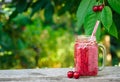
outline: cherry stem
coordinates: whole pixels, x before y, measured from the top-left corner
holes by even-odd
[[[105,0],[102,0],[102,4],[105,5]]]

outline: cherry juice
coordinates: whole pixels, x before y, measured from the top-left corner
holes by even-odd
[[[75,71],[79,72],[81,76],[96,76],[98,72],[98,45],[97,45],[95,37],[92,38],[92,39],[89,37],[83,36],[85,37],[81,36],[79,37],[77,37],[74,47],[75,51],[74,49],[74,57],[75,67]]]

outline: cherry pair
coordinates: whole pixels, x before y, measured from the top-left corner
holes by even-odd
[[[68,79],[69,78],[73,78],[73,76],[76,80],[77,79],[80,77],[80,73],[76,71],[75,72],[71,71],[68,71],[67,74]]]
[[[94,12],[101,11],[102,11],[102,10],[104,7],[103,3],[102,5],[94,6],[93,5],[93,10]]]

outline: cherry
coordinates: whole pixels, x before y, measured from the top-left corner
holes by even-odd
[[[102,10],[104,7],[104,5],[99,5],[98,7],[98,11],[102,11]]]
[[[80,77],[80,73],[75,71],[73,75],[74,78],[77,79]]]
[[[74,73],[73,71],[68,71],[67,73],[67,77],[70,78],[72,78]]]
[[[96,12],[98,11],[98,6],[93,6],[93,11]]]

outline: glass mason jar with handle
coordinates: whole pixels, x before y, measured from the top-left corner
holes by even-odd
[[[96,39],[96,37],[95,36],[91,37],[92,36],[79,35],[81,36],[77,36],[75,41],[74,50],[74,57],[75,67],[75,71],[79,72],[81,76],[96,76],[98,74],[98,70],[102,70],[104,68],[105,64],[105,59],[106,51],[105,47],[101,44],[97,44]],[[98,51],[98,48],[100,48],[102,52],[103,56],[102,68],[101,66],[99,69],[98,64],[98,53],[99,55]]]

